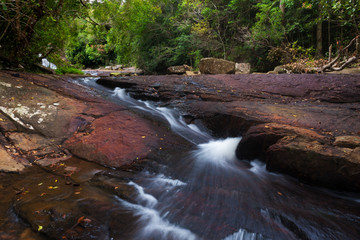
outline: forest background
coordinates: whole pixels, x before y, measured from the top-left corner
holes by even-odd
[[[29,70],[44,57],[55,63],[61,72],[74,68],[95,68],[106,65],[117,64],[136,66],[148,73],[164,73],[169,66],[186,64],[197,68],[202,57],[215,57],[240,62],[250,62],[254,71],[268,71],[280,64],[292,63],[301,60],[307,64],[319,64],[331,54],[341,50],[350,40],[359,35],[360,19],[360,4],[358,0],[309,0],[305,1],[293,0],[270,1],[266,0],[96,0],[0,0],[0,64],[10,66],[21,66]]]

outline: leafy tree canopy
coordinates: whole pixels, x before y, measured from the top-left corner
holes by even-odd
[[[135,65],[150,73],[163,72],[171,65],[187,64],[196,68],[202,57],[217,57],[237,61],[251,62],[255,69],[265,71],[280,63],[288,62],[299,56],[314,57],[316,52],[319,56],[327,54],[328,46],[333,45],[336,50],[359,33],[360,11],[360,2],[351,0],[308,0],[304,1],[294,0],[180,0],[9,0],[0,0],[0,58],[15,64],[29,64],[39,62],[39,56],[59,56],[52,59],[65,59],[78,66],[95,67],[113,64]]]

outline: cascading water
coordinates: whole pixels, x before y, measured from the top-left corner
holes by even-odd
[[[236,160],[235,150],[241,138],[214,139],[205,131],[192,124],[186,124],[177,111],[170,109],[156,106],[150,102],[138,101],[132,98],[122,88],[106,92],[129,107],[150,114],[167,121],[173,131],[188,141],[194,144],[194,149],[190,149],[186,158],[175,161],[170,165],[165,167],[161,173],[141,172],[138,178],[127,184],[136,190],[137,194],[136,203],[131,203],[117,197],[117,202],[138,217],[137,224],[137,231],[131,239],[213,239],[236,240],[273,239],[354,239],[360,235],[360,227],[354,228],[354,223],[360,224],[359,211],[359,203],[351,199],[344,199],[334,193],[330,194],[324,190],[304,186],[293,179],[277,174],[267,172],[263,163],[256,161],[249,162]],[[353,216],[349,208],[357,212]],[[94,83],[86,83],[93,87]]]
[[[162,107],[157,107],[153,105],[149,102],[145,101],[136,100],[132,98],[126,93],[125,89],[116,88],[113,95],[126,102],[128,107],[135,108],[151,114],[157,116],[164,118],[170,125],[173,131],[187,140],[192,143],[196,144],[208,141],[211,139],[211,136],[207,133],[199,129],[196,125],[192,124],[186,124],[182,117],[174,110],[168,108]]]

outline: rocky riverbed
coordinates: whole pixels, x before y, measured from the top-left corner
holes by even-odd
[[[96,90],[75,84],[72,80],[81,76],[67,76],[63,77],[1,71],[0,76],[0,91],[1,95],[0,110],[0,166],[1,172],[0,189],[5,196],[2,200],[0,222],[0,239],[111,239],[128,239],[134,229],[130,225],[138,218],[115,205],[114,200],[106,195],[110,193],[130,202],[134,201],[136,189],[126,184],[144,169],[156,172],[165,163],[186,152],[190,144],[185,142],[157,119],[141,114],[103,98]],[[184,113],[183,118],[189,123],[197,123],[206,127],[217,137],[243,137],[236,150],[237,158],[247,160],[260,159],[265,162],[268,170],[282,173],[295,177],[308,184],[341,190],[360,192],[360,79],[359,75],[252,75],[153,76],[101,77],[96,81],[108,88],[123,87],[136,99],[157,101],[163,106],[180,109]]]
[[[252,75],[210,75],[188,76],[151,76],[120,78],[110,78],[102,77],[97,83],[110,87],[125,87],[135,98],[161,101],[182,109],[189,114],[189,121],[195,121],[200,120],[217,135],[222,137],[243,135],[243,138],[236,153],[240,159],[248,159],[260,158],[266,161],[268,170],[289,174],[312,184],[317,184],[329,187],[358,191],[360,187],[360,90],[360,75],[274,75],[254,74]]]

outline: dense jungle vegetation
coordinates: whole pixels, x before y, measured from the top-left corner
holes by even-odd
[[[309,62],[328,58],[330,45],[333,55],[359,34],[360,20],[360,4],[358,0],[282,0],[278,1],[264,0],[91,0],[0,0],[0,58],[3,65],[23,66],[28,67],[41,61],[41,57],[46,57],[59,66],[89,67],[94,68],[111,64],[135,65],[149,73],[162,73],[168,66],[186,64],[196,68],[202,57],[217,57],[239,62],[250,62],[255,71],[267,71],[280,64],[290,63],[302,58]]]

